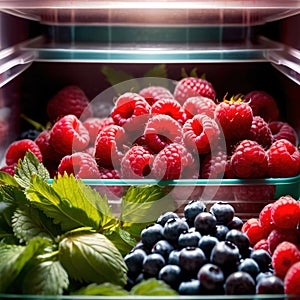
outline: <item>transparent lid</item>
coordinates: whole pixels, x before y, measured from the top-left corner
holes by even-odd
[[[69,1],[55,0],[51,1],[29,0],[4,0],[0,2],[0,9],[19,16],[40,21],[41,23],[54,24],[85,24],[83,23],[96,24],[110,23],[117,24],[137,24],[150,25],[154,24],[181,25],[218,25],[222,24],[229,25],[246,25],[261,24],[300,13],[300,0],[291,0],[245,1],[238,0],[224,1],[218,0],[214,1],[178,0],[150,1],[152,0],[135,1],[113,0],[108,1],[94,0],[77,0]]]

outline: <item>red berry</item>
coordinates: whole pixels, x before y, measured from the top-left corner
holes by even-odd
[[[41,163],[42,161],[42,154],[37,144],[33,141],[29,139],[21,139],[23,140],[16,141],[11,144],[8,148],[5,154],[5,161],[8,166],[13,165],[18,163],[19,159],[23,159],[26,154],[27,151],[31,151],[37,158]]]
[[[286,295],[300,295],[300,283],[299,285],[300,279],[300,261],[298,261],[291,266],[287,272],[285,277],[284,280],[284,291]],[[298,298],[300,297],[296,298],[294,299],[300,299]]]
[[[273,204],[274,203],[270,203],[266,205],[265,205],[263,209],[260,211],[259,216],[259,221],[261,224],[266,230],[269,234],[275,227],[275,223],[274,225],[271,215]]]
[[[18,164],[14,164],[12,165],[8,165],[10,166],[6,165],[1,167],[0,170],[2,172],[8,173],[9,175],[14,176],[15,172],[15,168],[17,165]]]
[[[152,170],[155,178],[159,180],[167,180],[183,178],[197,178],[199,173],[197,162],[192,155],[182,144],[172,143],[160,151],[156,156],[154,160]]]
[[[182,128],[178,122],[171,117],[167,115],[154,115],[149,119],[147,123],[143,134],[147,145],[154,153],[157,153],[161,150],[168,145],[172,143],[182,143]]]
[[[151,107],[143,97],[136,93],[127,92],[118,97],[115,104],[114,108],[112,109],[111,116],[117,126],[126,126],[126,130],[130,131],[134,131],[138,128],[144,124],[150,113]]]
[[[50,143],[55,150],[57,152],[61,154],[66,155],[72,154],[72,152],[81,151],[85,149],[88,145],[90,140],[88,131],[83,125],[81,121],[74,115],[66,115],[57,121],[53,126],[50,133]]]
[[[123,193],[123,186],[117,185],[115,183],[112,185],[106,185],[102,184],[95,187],[96,189],[101,195],[106,196],[111,200],[119,200]],[[112,180],[116,181],[120,179],[121,177],[119,171],[115,169],[106,168],[100,167],[99,170],[100,175],[100,179],[107,180]],[[119,209],[119,202],[117,202],[117,205]],[[113,202],[112,205],[114,205]]]
[[[253,247],[254,251],[255,250],[261,249],[264,250],[268,252],[268,249],[269,247],[267,239],[262,239],[256,243]]]
[[[279,116],[279,109],[276,102],[272,96],[267,93],[263,91],[252,91],[250,92],[244,96],[244,101],[248,102],[252,109],[254,117],[255,116],[260,116],[267,122],[269,122],[277,120]]]
[[[180,124],[184,124],[187,118],[185,110],[182,107],[179,103],[179,102],[174,99],[162,99],[157,101],[152,105],[151,110],[151,114],[163,114],[171,116],[174,119]]]
[[[67,155],[63,157],[58,167],[58,172],[63,175],[65,172],[69,175],[72,174],[77,178],[89,179],[90,178],[99,179],[100,175],[99,174],[98,166],[94,158],[88,154],[86,153],[81,152],[77,152],[70,155]]]
[[[124,154],[122,148],[127,138],[123,127],[116,125],[109,125],[101,130],[98,135],[95,142],[95,153],[94,155],[99,167],[112,168],[118,169],[121,160]]]
[[[150,174],[151,170],[151,165],[154,157],[152,153],[144,147],[142,146],[133,146],[127,151],[122,159],[121,164],[121,173],[123,178],[142,178],[146,177]]]
[[[198,114],[191,119],[187,120],[183,127],[183,140],[187,148],[191,150],[191,151],[196,150],[200,154],[205,154],[209,152],[215,148],[219,138],[220,132],[218,125],[215,120],[203,114]]]
[[[281,278],[282,279],[284,278],[289,268],[295,263],[299,261],[300,261],[300,252],[296,245],[290,242],[286,241],[280,243],[275,249],[272,255],[272,267],[273,265],[275,275]]]
[[[249,133],[249,139],[255,141],[259,144],[264,148],[267,149],[272,144],[273,138],[271,130],[269,127],[269,125],[265,122],[263,118],[259,116],[254,116],[253,119],[251,127]]]
[[[192,77],[188,77],[182,79],[176,84],[174,92],[174,96],[177,101],[179,101],[179,103],[183,104],[188,98],[196,96],[201,96],[209,98],[213,100],[215,100],[216,96],[216,93],[213,86],[210,82],[206,80],[201,78]]]
[[[249,140],[244,140],[237,146],[231,158],[231,167],[234,173],[237,178],[262,178],[266,176],[267,172],[268,164],[268,160],[267,155],[265,151],[257,142]]]
[[[296,228],[297,226],[300,222],[300,203],[290,196],[286,195],[288,196],[283,196],[273,203],[271,211],[271,219],[277,227],[284,229],[289,229]]]
[[[249,202],[249,208],[251,208],[256,212],[260,211],[263,207],[265,205],[265,201],[269,200],[273,200],[275,195],[276,189],[276,185],[244,185],[240,184],[242,185],[233,186],[233,191],[235,200],[238,201],[245,201]]]
[[[212,99],[206,97],[200,96],[197,96],[189,98],[184,102],[183,107],[186,112],[187,116],[187,118],[191,118],[196,115],[198,114],[202,114],[202,113],[212,118],[214,117],[214,112],[217,105]]]
[[[43,163],[52,162],[59,162],[63,155],[55,151],[54,147],[51,145],[50,140],[50,130],[43,130],[37,137],[35,140],[35,142],[39,147],[43,157]]]
[[[297,133],[293,127],[287,123],[286,122],[274,121],[270,123],[269,122],[269,127],[272,133],[274,141],[282,139],[286,139],[296,146],[298,145],[298,137]]]
[[[267,238],[268,239],[269,247],[269,252],[272,254],[277,246],[282,242],[287,241],[292,243],[297,244],[299,240],[299,231],[296,229],[286,229],[274,228],[269,234]]]
[[[260,221],[256,218],[250,218],[243,224],[242,228],[242,232],[244,232],[248,236],[250,243],[250,245],[254,245],[261,240],[266,238],[266,233],[264,229],[259,222]]]
[[[60,118],[66,115],[72,114],[81,119],[82,120],[92,116],[93,113],[87,97],[84,92],[80,87],[71,85],[73,86],[67,86],[62,89],[48,101],[47,106],[47,112],[50,119],[53,122],[57,121]]]
[[[100,131],[106,126],[114,124],[114,122],[112,118],[110,117],[102,118],[94,117],[90,117],[83,122],[84,127],[88,130],[90,138],[90,145],[94,145],[94,143],[99,132]]]
[[[253,118],[252,110],[250,106],[246,103],[241,101],[229,100],[225,100],[216,106],[214,114],[215,118],[219,123],[223,132],[224,136],[226,140],[239,139],[243,139],[248,137],[250,129],[252,124]]]
[[[296,146],[287,140],[281,139],[282,140],[275,141],[270,147],[267,152],[269,163],[268,167],[268,171],[269,177],[275,177],[273,178],[284,177],[290,177],[298,175],[300,171],[300,155],[299,151]]]
[[[144,88],[138,93],[151,105],[156,102],[156,101],[164,99],[172,99],[174,98],[171,92],[166,88],[162,86],[151,86]]]
[[[220,150],[221,151],[212,152],[206,155],[201,163],[201,178],[207,179],[212,178],[225,178],[226,176],[227,160],[227,155],[224,151]]]

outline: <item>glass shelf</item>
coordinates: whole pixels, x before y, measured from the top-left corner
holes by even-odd
[[[138,1],[112,0],[108,1],[86,0],[85,1],[79,0],[68,1],[56,0],[2,0],[0,3],[0,9],[7,12],[24,18],[36,20],[45,24],[102,24],[106,23],[117,24],[174,24],[178,25],[199,24],[203,25],[214,24],[212,25],[223,24],[240,25],[261,24],[280,19],[299,13],[300,9],[299,1],[295,0],[271,0],[265,1],[235,0],[225,1],[218,0],[212,1],[180,0],[174,0],[154,1],[148,0]]]

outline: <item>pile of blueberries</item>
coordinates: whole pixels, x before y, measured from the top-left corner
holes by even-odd
[[[127,288],[129,289],[144,279],[153,278],[164,281],[181,295],[238,295],[261,294],[284,294],[284,286],[283,281],[273,274],[270,254],[266,251],[261,249],[255,250],[250,247],[249,238],[242,230],[243,221],[235,215],[234,207],[225,202],[217,202],[212,205],[208,212],[205,204],[199,200],[192,200],[184,207],[183,218],[174,212],[167,212],[161,215],[155,223],[142,230],[140,242],[124,257],[128,270],[128,281]]]

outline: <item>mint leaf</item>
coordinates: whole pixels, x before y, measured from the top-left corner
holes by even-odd
[[[157,185],[147,185],[143,186],[131,186],[128,190],[125,195],[122,199],[121,206],[121,212],[120,219],[123,223],[124,228],[126,225],[130,230],[130,225],[127,226],[125,223],[132,223],[136,224],[141,223],[151,223],[157,219],[162,213],[168,210],[174,210],[174,202],[172,198],[167,195],[164,188]]]
[[[72,232],[72,233],[61,240],[59,244],[59,260],[68,273],[71,278],[82,282],[93,283],[98,283],[111,282],[111,283],[123,286],[126,284],[127,276],[127,267],[121,254],[111,241],[106,238],[103,234],[93,232],[89,233]]]
[[[163,296],[172,295],[177,295],[177,292],[169,287],[165,282],[152,278],[151,279],[147,279],[136,285],[131,289],[130,294],[135,295],[155,296],[159,296],[159,295]]]
[[[32,259],[35,255],[47,246],[49,242],[40,238],[37,238],[30,241],[27,246],[20,246],[12,245],[0,244],[0,258],[1,256],[0,265],[0,293],[6,291],[10,284],[12,284],[23,268],[28,261]]]
[[[59,261],[42,261],[35,265],[25,274],[22,285],[22,292],[26,294],[51,295],[62,295],[63,291],[67,289],[69,285],[69,281],[68,274],[62,266]]]
[[[55,226],[48,220],[46,218],[42,213],[42,212],[30,206],[24,206],[21,208],[17,208],[14,213],[12,217],[12,226],[15,236],[19,239],[21,243],[24,242],[28,242],[35,237],[39,237],[51,240],[55,239],[51,232],[51,228],[54,231]]]
[[[18,184],[14,178],[14,177],[9,174],[6,172],[4,172],[0,171],[0,185],[9,185],[16,186],[17,188]]]
[[[49,172],[48,171],[43,165],[31,151],[27,151],[25,156],[24,159],[19,161],[18,166],[15,170],[15,174],[14,177],[15,179],[21,187],[26,188],[30,186],[30,182],[33,175],[37,175],[41,177],[44,181],[48,181],[50,178]]]
[[[72,176],[66,175],[62,176],[59,175],[57,179],[53,180],[52,187],[46,183],[39,177],[33,177],[29,188],[25,192],[27,197],[33,204],[44,212],[48,217],[53,218],[55,224],[60,224],[63,231],[68,231],[80,227],[91,227],[95,229],[102,228],[109,228],[114,226],[115,219],[107,202],[94,190],[79,180],[77,180]]]
[[[129,294],[126,290],[121,287],[121,286],[109,283],[98,284],[92,283],[87,286],[80,289],[75,292],[72,293],[72,295],[93,295],[112,296],[128,296]]]

